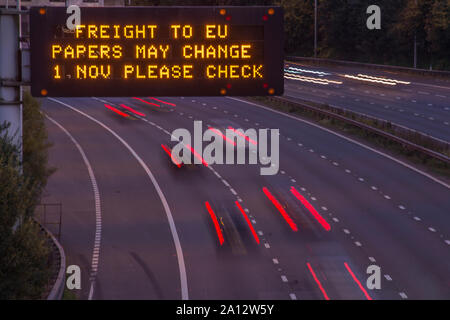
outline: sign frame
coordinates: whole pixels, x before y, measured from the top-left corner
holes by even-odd
[[[144,96],[148,95],[161,96],[251,96],[282,95],[284,91],[284,75],[283,8],[275,6],[225,6],[221,7],[189,6],[166,7],[81,7],[81,24],[118,24],[122,25],[144,22],[165,26],[174,23],[182,25],[203,26],[208,23],[217,24],[228,24],[230,31],[234,28],[244,32],[234,32],[235,37],[244,36],[248,29],[248,34],[261,34],[251,30],[262,30],[262,38],[253,41],[262,46],[262,57],[253,62],[263,65],[263,79],[216,79],[198,78],[196,74],[193,79],[128,79],[118,78],[76,79],[69,73],[65,74],[59,79],[52,78],[52,68],[57,60],[52,60],[51,47],[53,43],[73,43],[82,41],[73,37],[65,26],[67,15],[64,7],[31,7],[30,12],[31,76],[31,94],[36,97],[109,97]],[[124,66],[123,62],[108,60],[114,70]],[[193,66],[203,65],[210,60],[190,60]],[[233,44],[234,39],[226,39],[223,43]],[[91,39],[84,43],[102,43]],[[128,40],[123,39],[114,43],[124,43]],[[230,59],[219,63],[231,64]],[[69,34],[67,38],[57,38],[56,35],[65,37]],[[137,43],[130,39],[128,44]],[[209,40],[201,39],[205,44]]]

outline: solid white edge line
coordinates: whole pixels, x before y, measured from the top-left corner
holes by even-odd
[[[316,124],[303,119],[289,115],[279,111],[271,109],[271,108],[237,98],[231,97],[226,97],[229,99],[235,100],[240,102],[249,104],[287,117],[307,124],[332,134],[355,144],[393,161],[432,180],[437,183],[449,189],[450,189],[450,185],[422,171],[402,161],[382,152],[338,133],[332,131],[328,129]]]
[[[81,146],[75,138],[71,135],[69,131],[65,129],[62,125],[52,118],[45,113],[44,112],[45,117],[53,123],[63,131],[70,139],[74,144],[78,150],[83,160],[88,171],[92,186],[94,195],[96,220],[95,239],[91,263],[90,282],[90,288],[88,298],[88,300],[92,300],[93,296],[97,272],[97,267],[94,268],[94,265],[97,265],[99,257],[101,234],[102,227],[101,220],[101,207],[100,196],[97,182],[91,165],[84,151]]]
[[[189,300],[186,270],[182,249],[172,214],[169,205],[157,181],[148,167],[130,145],[125,141],[113,130],[98,120],[70,105],[53,98],[47,98],[50,100],[60,104],[75,111],[96,123],[112,134],[117,139],[124,145],[139,163],[147,174],[155,188],[162,203],[167,217],[170,229],[173,239],[175,245],[180,275],[181,291],[181,296],[182,300]]]

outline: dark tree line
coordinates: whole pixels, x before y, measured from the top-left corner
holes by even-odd
[[[414,36],[417,40],[417,46],[418,68],[450,69],[450,28],[449,24],[450,10],[450,0],[318,0],[318,56],[324,58],[339,59],[375,63],[400,65],[412,67],[414,59]],[[135,0],[131,0],[131,5],[281,5],[285,11],[285,48],[286,54],[306,56],[313,56],[314,48],[314,0]],[[382,30],[368,30],[366,26],[368,15],[366,11],[367,7],[373,3],[381,7]]]

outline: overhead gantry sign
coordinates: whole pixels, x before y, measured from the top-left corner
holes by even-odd
[[[161,96],[282,95],[283,89],[283,13],[280,7],[144,7],[122,8],[81,8],[81,23],[73,30],[67,29],[65,8],[53,7],[32,7],[31,12],[31,89],[34,96],[74,97],[93,96],[131,96],[154,95]]]

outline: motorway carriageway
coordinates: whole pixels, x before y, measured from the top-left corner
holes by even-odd
[[[392,122],[448,142],[450,141],[450,84],[449,80],[387,72],[376,70],[359,69],[355,67],[320,67],[312,66],[302,63],[295,63],[287,62],[285,66],[285,96],[303,101],[309,101],[328,104],[334,106],[347,109],[381,119],[387,120]]]
[[[55,143],[50,153],[50,164],[59,169],[50,179],[43,202],[63,202],[62,242],[68,257],[68,264],[78,264],[82,269],[82,289],[79,296],[84,299],[392,299],[450,299],[450,259],[449,186],[384,154],[306,122],[236,98],[190,98],[139,97],[135,98],[78,98],[44,99],[42,111],[48,116],[47,126],[50,141]],[[202,120],[205,126],[243,128],[280,128],[280,169],[276,176],[260,176],[259,165],[201,165],[179,168],[173,164],[162,145],[169,146],[171,132],[178,128],[193,129],[193,120]],[[366,285],[366,267],[377,264],[381,269],[381,290],[367,290]]]

